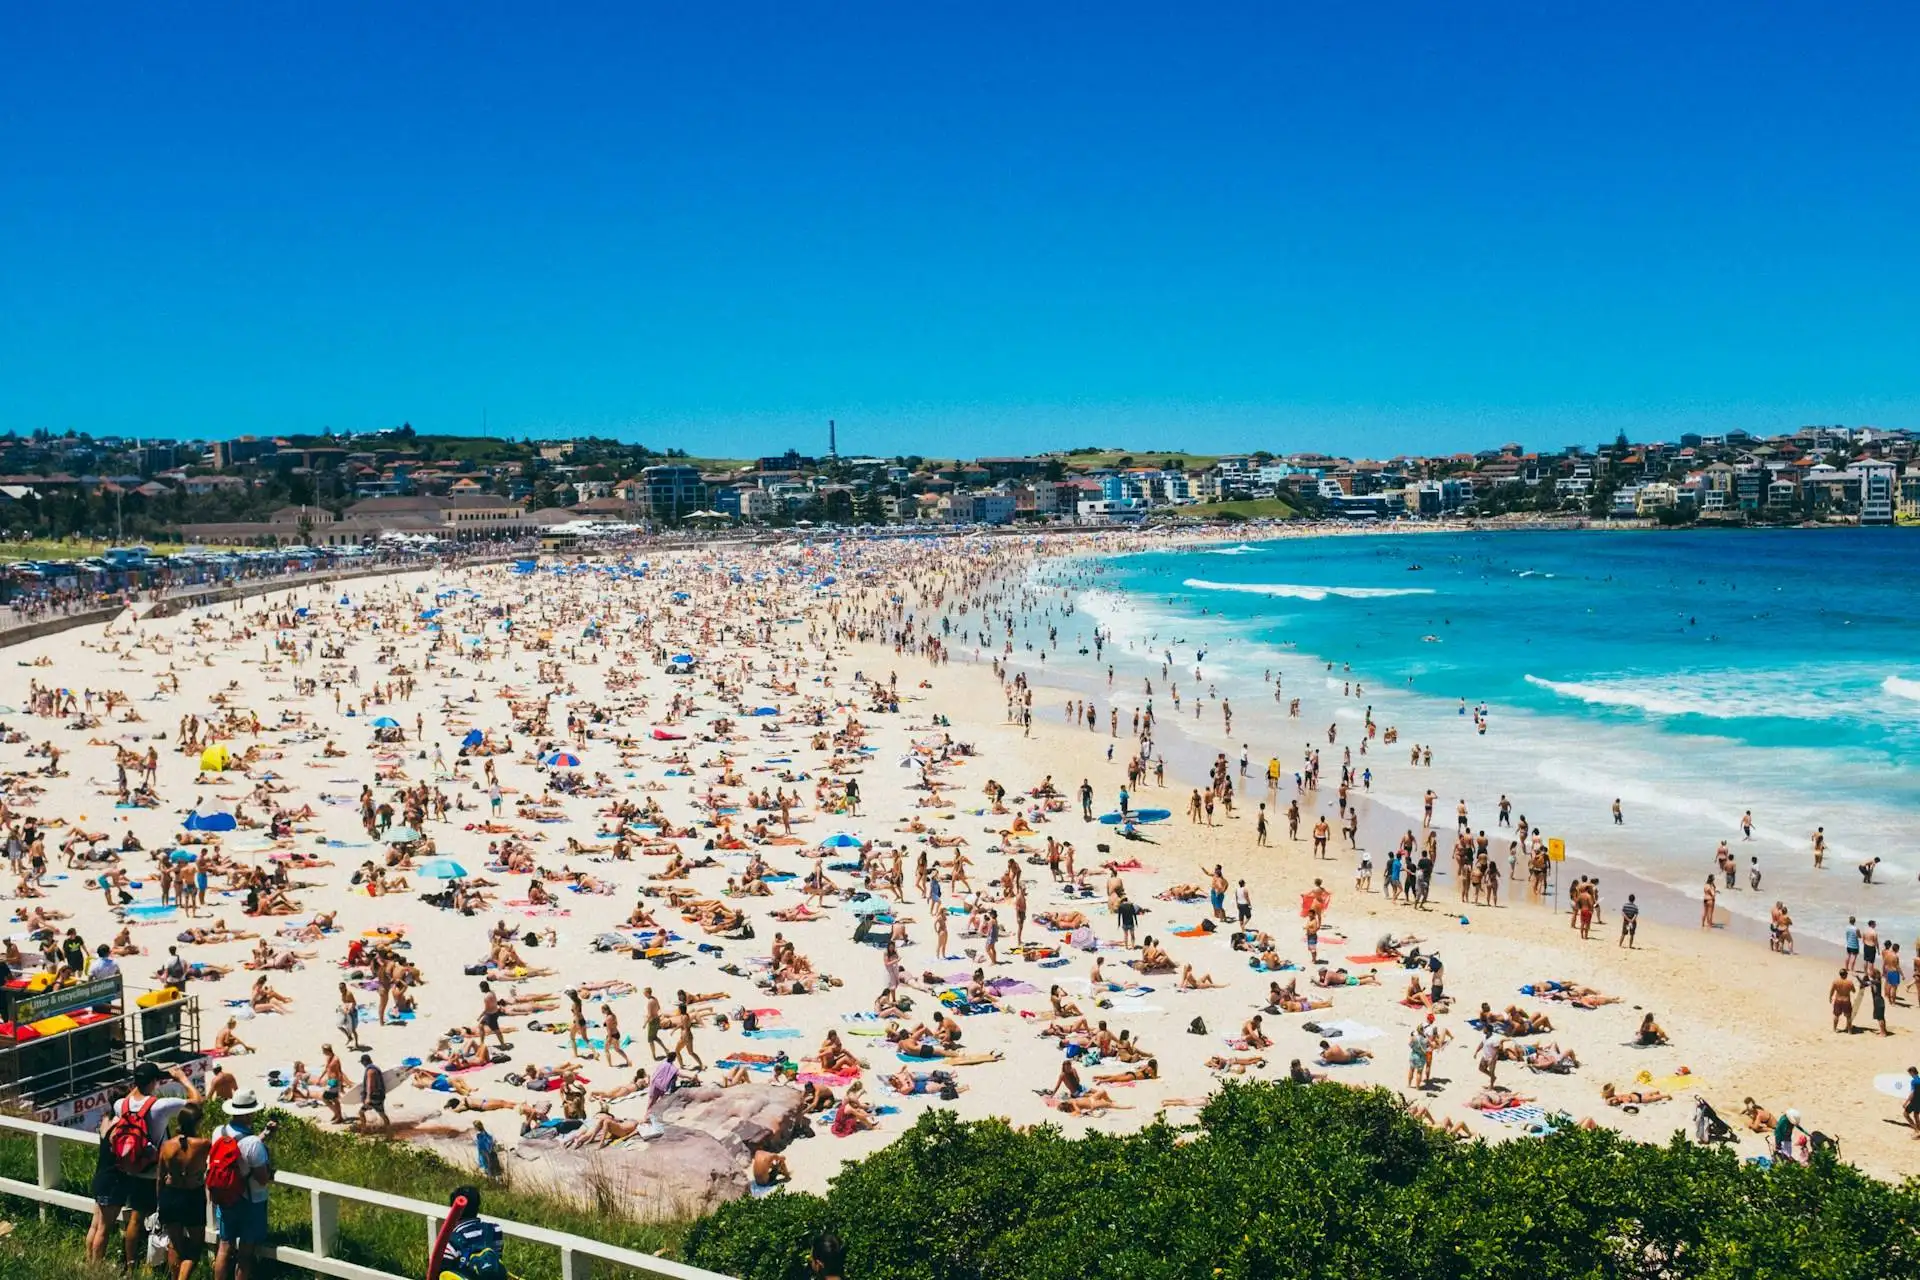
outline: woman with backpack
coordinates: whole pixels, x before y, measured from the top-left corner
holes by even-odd
[[[175,1119],[176,1134],[162,1145],[158,1159],[159,1181],[156,1216],[168,1241],[167,1280],[188,1280],[204,1253],[207,1211],[206,1174],[212,1140],[197,1136],[204,1111],[197,1103],[183,1107]]]

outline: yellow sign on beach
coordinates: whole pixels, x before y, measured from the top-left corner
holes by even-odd
[[[1560,838],[1550,838],[1547,843],[1549,861],[1560,862],[1565,861],[1566,851],[1564,840]]]

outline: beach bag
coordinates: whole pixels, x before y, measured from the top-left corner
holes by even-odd
[[[1208,1033],[1206,1025],[1202,1017],[1195,1017],[1192,1021],[1187,1029],[1189,1034],[1199,1035],[1203,1036]]]
[[[210,1201],[217,1207],[226,1208],[238,1203],[246,1193],[247,1171],[240,1149],[238,1138],[228,1132],[222,1131],[216,1136],[209,1153],[205,1187]]]
[[[152,1169],[157,1162],[158,1152],[150,1137],[147,1118],[155,1102],[154,1097],[143,1098],[137,1109],[123,1102],[108,1130],[106,1141],[116,1169],[125,1174],[143,1174]]]

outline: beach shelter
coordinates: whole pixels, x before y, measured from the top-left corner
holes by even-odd
[[[469,748],[481,745],[484,741],[484,734],[479,729],[470,729],[462,739],[462,746]]]
[[[694,660],[693,656],[689,654],[679,654],[671,657],[670,662],[677,664],[691,664]]]
[[[231,753],[224,744],[215,744],[204,749],[200,756],[200,770],[211,772],[221,772],[231,767],[232,759]]]
[[[235,817],[229,813],[215,811],[207,813],[191,812],[183,822],[183,826],[186,830],[209,832],[225,832],[234,830],[238,826]]]

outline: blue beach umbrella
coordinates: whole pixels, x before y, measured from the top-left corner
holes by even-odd
[[[375,718],[371,723],[374,728],[393,728],[400,727],[398,721],[391,717],[383,715]]]
[[[431,858],[420,863],[417,868],[417,874],[427,878],[447,880],[464,878],[469,874],[462,865],[450,858]]]
[[[858,848],[863,843],[859,838],[848,833],[840,832],[828,836],[820,841],[819,848]]]
[[[544,763],[549,766],[556,767],[575,768],[580,766],[582,760],[576,755],[563,751],[557,751],[546,757]]]

